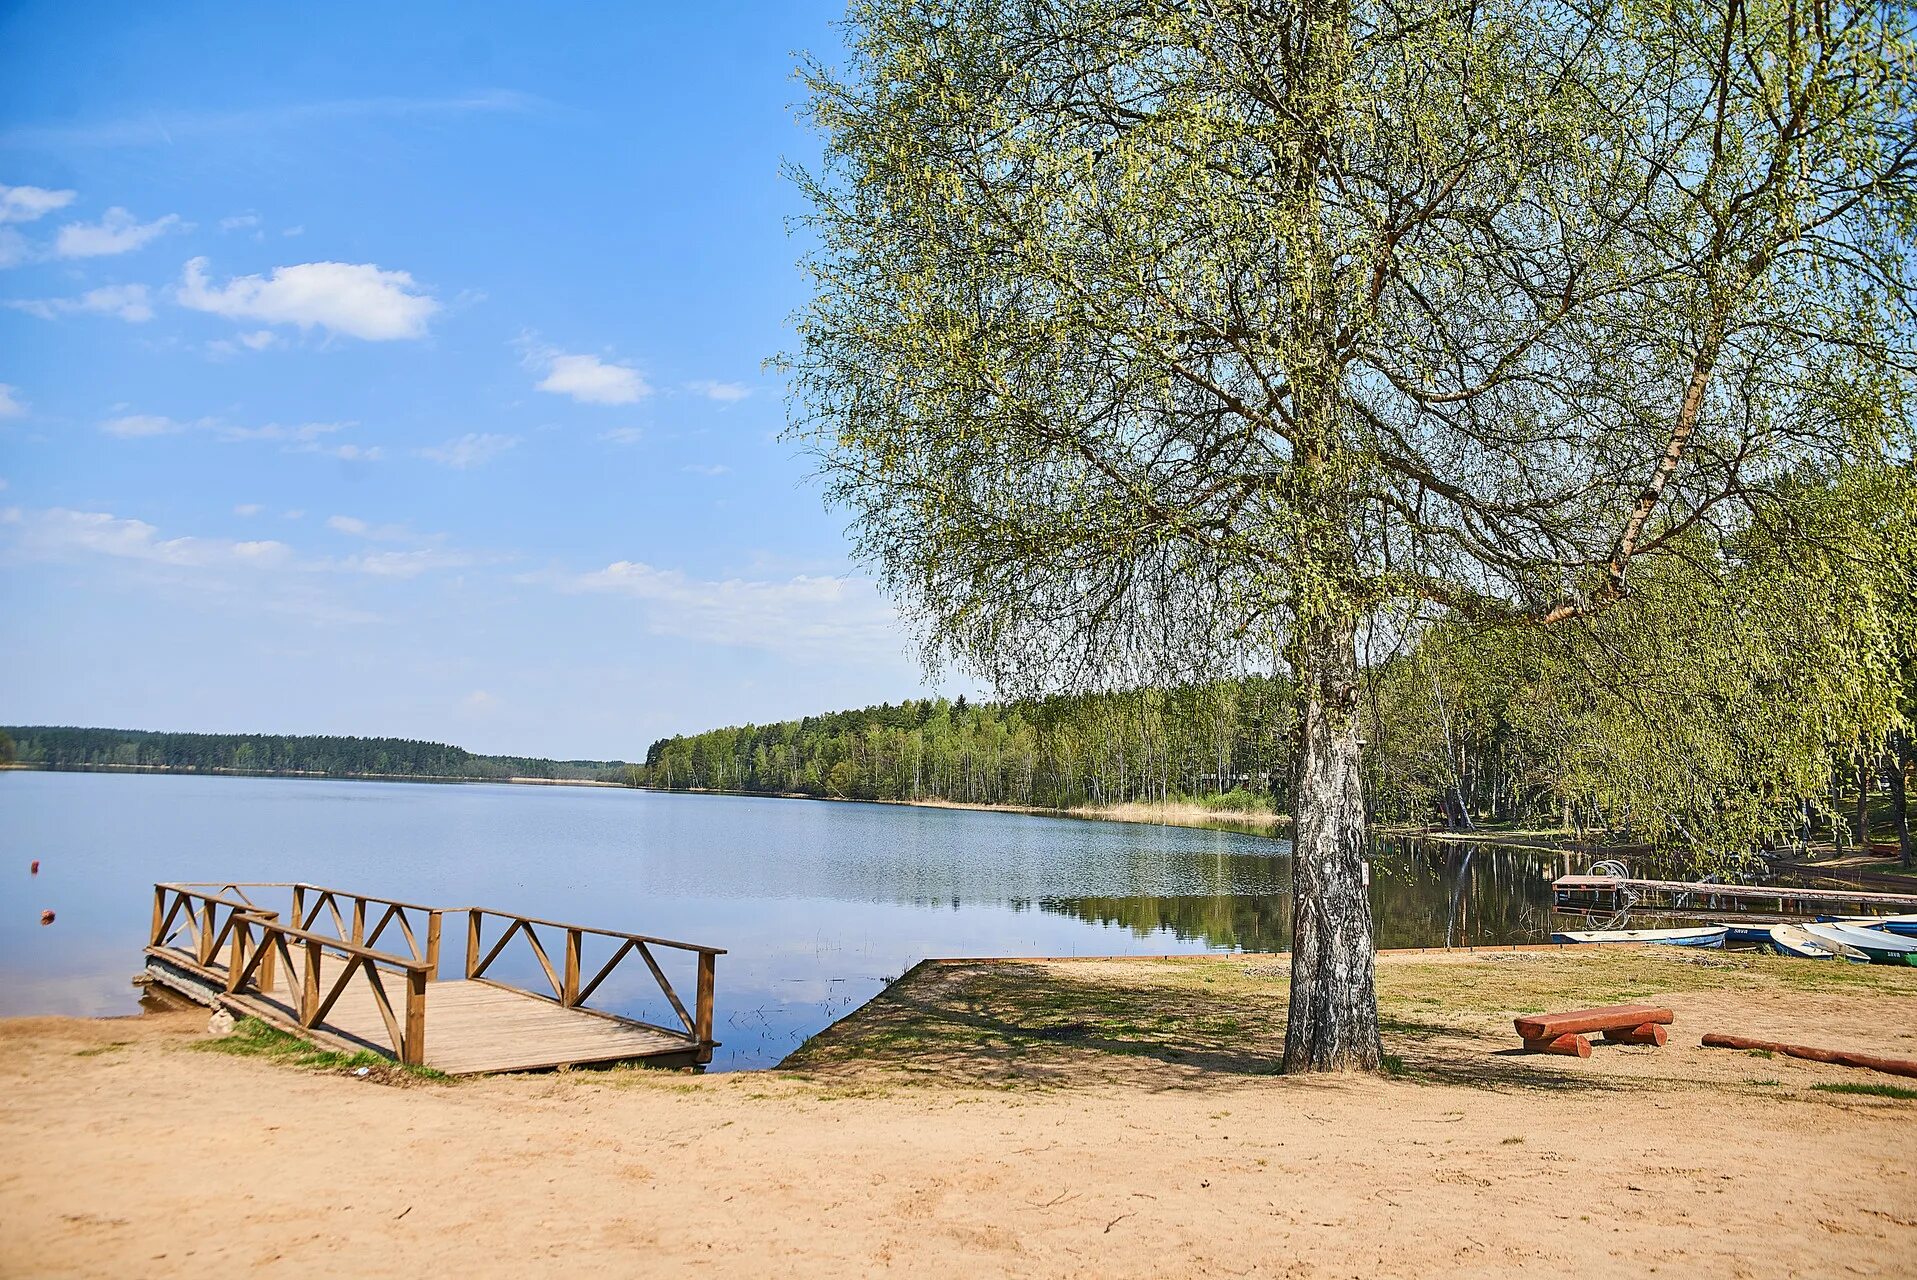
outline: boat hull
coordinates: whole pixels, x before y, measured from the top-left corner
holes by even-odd
[[[1705,948],[1722,948],[1729,932],[1723,925],[1700,928],[1579,931],[1554,932],[1552,936],[1553,943],[1591,945],[1650,944]]]

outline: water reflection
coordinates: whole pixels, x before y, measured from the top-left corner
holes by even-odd
[[[1371,898],[1379,948],[1496,945],[1540,941],[1550,932],[1552,878],[1563,871],[1556,856],[1491,845],[1392,840],[1373,846]],[[1264,952],[1289,950],[1291,934],[1290,858],[1234,857],[1230,884],[1211,893],[1043,898],[1039,904],[1046,911],[1126,929],[1141,938],[1163,933],[1216,948]]]

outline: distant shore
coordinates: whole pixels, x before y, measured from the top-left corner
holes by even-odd
[[[1156,804],[1136,802],[1063,808],[979,802],[965,802],[934,798],[908,799],[868,798],[789,792],[750,791],[713,788],[670,788],[647,785],[630,788],[660,794],[742,797],[1012,813],[1032,816],[1204,828],[1264,827],[1263,835],[1291,825],[1291,816],[1264,811],[1216,810],[1191,802]]]
[[[626,784],[594,779],[559,779],[515,776],[502,778],[468,775],[393,774],[284,770],[246,770],[222,767],[203,768],[183,766],[105,764],[51,764],[17,761],[0,764],[0,770],[47,772],[71,772],[181,775],[426,783],[496,783],[501,784],[624,788]]]

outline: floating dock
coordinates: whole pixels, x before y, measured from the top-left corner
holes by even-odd
[[[156,884],[143,980],[200,1003],[254,1018],[330,1049],[375,1053],[456,1076],[632,1061],[665,1066],[700,1066],[710,1061],[716,960],[721,948],[546,920],[487,908],[437,908],[301,883]],[[584,1007],[630,956],[639,958],[649,981],[675,1013],[679,1026],[660,1026]],[[466,916],[466,945],[462,979],[440,978],[443,917]],[[551,990],[533,990],[488,975],[517,942],[519,958],[534,960]],[[696,989],[689,1010],[659,961],[660,951],[691,958]]]
[[[1594,875],[1565,875],[1553,881],[1554,908],[1562,913],[1613,914],[1628,908],[1675,914],[1679,913],[1770,910],[1784,917],[1834,913],[1888,914],[1917,909],[1917,890],[1907,894],[1872,892],[1854,889],[1807,888],[1673,881]]]

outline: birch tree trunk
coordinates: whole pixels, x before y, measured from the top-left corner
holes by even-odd
[[[1313,623],[1301,638],[1301,752],[1297,771],[1293,865],[1293,931],[1289,1009],[1284,1066],[1286,1071],[1376,1070],[1382,1063],[1374,988],[1374,947],[1367,881],[1366,838],[1361,783],[1355,619],[1335,618]]]

